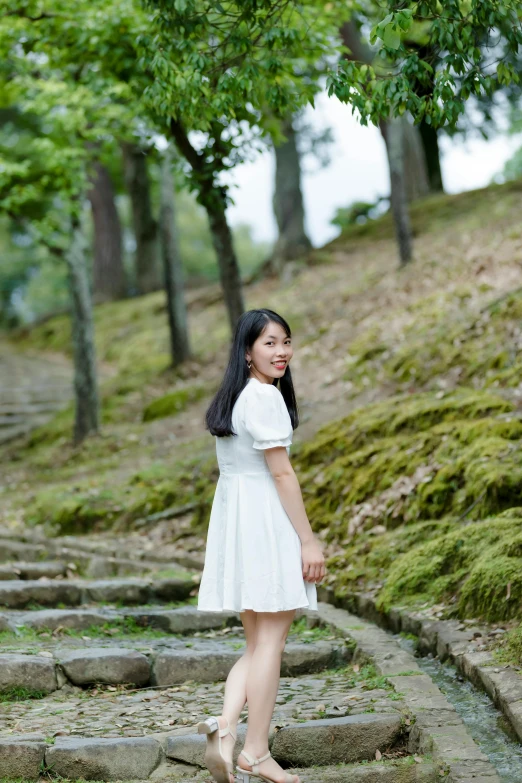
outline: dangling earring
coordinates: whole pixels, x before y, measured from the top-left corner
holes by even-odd
[[[251,362],[247,362],[247,366],[249,370],[251,367],[252,362],[250,361]]]

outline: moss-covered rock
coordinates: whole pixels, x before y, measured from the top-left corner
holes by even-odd
[[[207,388],[203,385],[196,385],[175,390],[175,391],[161,397],[148,404],[143,411],[143,421],[145,422],[170,416],[175,415],[186,409],[189,404],[195,402],[203,397],[207,394]]]
[[[522,424],[509,402],[484,392],[463,389],[447,395],[429,393],[398,397],[355,411],[347,418],[322,429],[314,440],[303,447],[296,460],[302,479],[303,492],[308,512],[317,529],[327,529],[326,539],[349,541],[355,534],[377,524],[392,526],[467,512],[470,518],[479,518],[522,503]]]
[[[455,613],[462,617],[468,616],[481,617],[490,620],[508,619],[519,615],[522,598],[522,507],[511,509],[500,515],[474,523],[456,524],[441,535],[435,535],[429,542],[419,544],[396,558],[390,566],[385,585],[378,598],[379,608],[384,609],[398,603],[427,600],[431,602],[450,601],[455,605]]]

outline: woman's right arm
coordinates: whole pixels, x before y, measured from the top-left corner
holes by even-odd
[[[301,541],[301,554],[303,563],[303,576],[306,581],[315,582],[321,581],[325,575],[324,556],[320,545],[311,528],[306,512],[298,479],[294,471],[285,447],[278,446],[273,448],[264,449],[265,458],[276,485],[277,490],[283,506]]]

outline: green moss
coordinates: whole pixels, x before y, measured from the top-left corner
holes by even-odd
[[[93,495],[86,486],[85,491],[66,485],[61,487],[53,487],[41,490],[34,501],[27,506],[26,522],[30,525],[44,524],[48,533],[61,534],[81,534],[93,529],[95,524],[104,521],[110,521],[113,515],[111,511],[113,498],[111,491],[93,489]],[[104,525],[99,525],[98,529],[103,529]]]
[[[522,367],[522,358],[517,346],[522,308],[522,289],[517,289],[485,305],[476,288],[461,287],[445,291],[439,290],[406,306],[404,314],[395,327],[372,326],[357,337],[349,346],[349,363],[344,378],[360,389],[369,383],[395,383],[399,387],[434,388],[447,382],[471,385],[481,388],[502,387],[510,388],[519,384]]]
[[[518,615],[522,598],[522,508],[478,522],[458,525],[454,529],[416,546],[400,555],[391,563],[385,585],[378,596],[378,609],[385,610],[398,603],[427,600],[431,602],[452,601],[455,605],[455,613],[462,617],[471,616],[492,620],[507,619]]]
[[[418,433],[440,423],[461,420],[479,419],[489,414],[496,414],[513,411],[513,405],[499,396],[470,389],[462,388],[447,394],[429,392],[412,395],[398,395],[382,402],[356,409],[347,417],[321,428],[318,434],[303,451],[303,460],[310,464],[321,461],[321,456],[325,447],[330,454],[344,452],[349,443],[351,449],[356,449],[370,443],[377,438],[397,435],[401,433]]]
[[[205,459],[200,453],[185,460],[175,460],[152,464],[115,483],[110,474],[102,479],[98,476],[77,481],[60,483],[35,492],[33,498],[27,503],[25,518],[28,525],[42,525],[47,535],[82,534],[95,530],[112,529],[117,518],[120,531],[126,529],[136,520],[172,507],[194,506],[192,523],[195,531],[204,530],[207,525],[217,477],[215,457]]]
[[[189,404],[198,400],[205,396],[207,392],[207,387],[202,385],[197,385],[179,389],[161,397],[148,404],[143,412],[143,421],[145,422],[178,414],[187,408]]]
[[[505,663],[519,667],[522,666],[522,623],[517,626],[509,630],[504,634],[496,638],[495,642],[497,646],[493,651],[494,658],[500,663]]]
[[[297,460],[308,516],[335,553],[327,559],[328,580],[338,595],[376,587],[380,609],[386,609],[397,603],[450,602],[453,612],[462,617],[506,618],[518,615],[522,590],[522,553],[521,540],[518,535],[522,520],[516,507],[522,507],[522,423],[509,401],[482,391],[462,388],[452,394],[425,393],[401,396],[354,411],[350,416],[321,430],[314,440],[304,446]],[[510,598],[505,600],[509,584]]]
[[[73,403],[69,403],[66,407],[56,413],[49,421],[33,430],[27,438],[26,445],[27,449],[32,449],[40,445],[57,442],[60,439],[72,439],[74,423],[74,407]]]
[[[303,447],[296,459],[308,513],[318,529],[325,528],[327,540],[341,539],[345,545],[355,533],[380,523],[389,527],[466,512],[470,518],[479,518],[522,503],[522,422],[511,413],[513,405],[502,399],[484,392],[463,389],[444,396],[431,393],[398,397],[355,411],[347,418],[322,429],[313,441]]]

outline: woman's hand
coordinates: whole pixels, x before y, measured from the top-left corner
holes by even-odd
[[[325,575],[325,571],[324,556],[321,548],[316,538],[312,539],[301,544],[301,550],[303,574],[303,578],[307,581],[316,583],[321,581]]]

